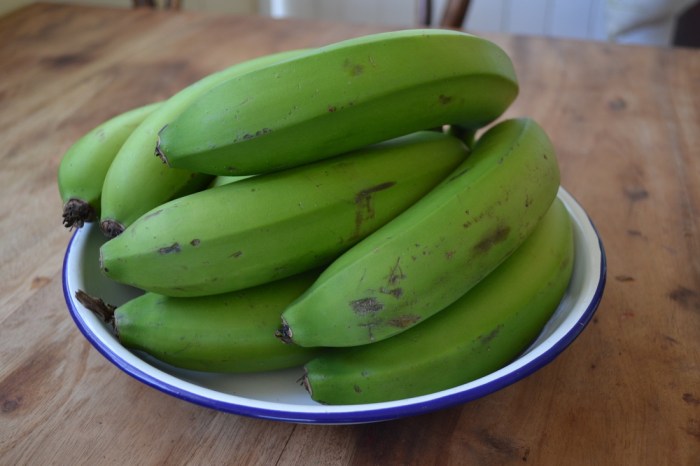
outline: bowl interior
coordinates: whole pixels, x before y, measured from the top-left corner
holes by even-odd
[[[573,219],[576,254],[573,275],[567,292],[557,309],[535,342],[513,362],[499,370],[472,382],[428,395],[391,402],[344,406],[325,406],[312,401],[298,381],[304,372],[301,367],[285,370],[254,374],[214,374],[183,370],[168,365],[148,356],[125,349],[101,320],[74,299],[78,288],[117,306],[138,295],[141,291],[113,282],[99,272],[99,247],[105,240],[95,225],[89,224],[75,233],[66,252],[63,274],[64,295],[70,312],[79,329],[98,351],[119,368],[142,382],[178,398],[219,410],[248,416],[294,422],[317,423],[345,423],[370,422],[402,417],[438,409],[479,398],[527,376],[552,360],[572,342],[588,323],[600,302],[605,282],[605,257],[602,243],[593,225],[583,209],[563,188],[558,193]]]

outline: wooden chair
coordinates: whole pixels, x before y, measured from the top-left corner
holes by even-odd
[[[438,25],[445,28],[462,28],[470,5],[470,0],[448,0]],[[430,0],[418,0],[418,23],[426,27],[431,25],[432,21],[432,12],[433,2]]]
[[[160,6],[163,9],[181,10],[181,0],[164,0],[163,2],[159,2],[155,0],[132,0],[132,6],[135,8],[145,7],[155,9],[159,7],[159,3],[163,3]]]

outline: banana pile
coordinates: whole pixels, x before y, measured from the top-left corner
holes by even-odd
[[[109,279],[143,290],[143,294],[115,308],[80,290],[76,297],[108,322],[124,347],[144,352],[175,367],[210,372],[254,372],[304,366],[303,383],[313,400],[326,404],[374,403],[422,395],[460,385],[501,368],[520,354],[537,336],[560,302],[572,275],[574,252],[572,223],[567,210],[557,196],[560,180],[556,154],[546,133],[532,118],[499,119],[518,95],[518,82],[509,56],[493,42],[462,32],[434,29],[414,29],[363,36],[314,49],[286,51],[249,60],[203,78],[164,101],[137,108],[102,123],[77,141],[64,155],[58,173],[64,224],[71,229],[94,221],[107,238],[100,248],[100,269]]]

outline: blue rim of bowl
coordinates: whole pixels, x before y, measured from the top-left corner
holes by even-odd
[[[111,350],[92,330],[82,318],[72,299],[67,280],[67,263],[78,232],[74,232],[67,247],[63,263],[63,293],[70,313],[76,325],[87,340],[108,360],[129,375],[151,387],[182,400],[216,410],[248,417],[286,422],[310,424],[352,424],[378,422],[429,413],[478,399],[504,388],[532,374],[551,362],[571,344],[589,323],[598,307],[602,298],[607,274],[607,261],[604,247],[598,231],[590,217],[571,195],[568,195],[575,205],[581,210],[597,238],[600,255],[600,271],[596,288],[591,299],[582,315],[569,331],[546,351],[523,365],[517,370],[500,376],[485,384],[424,401],[417,401],[422,397],[417,397],[415,403],[403,404],[399,406],[380,407],[384,403],[377,403],[378,408],[372,408],[372,404],[363,405],[360,411],[357,405],[348,405],[346,412],[339,406],[329,407],[329,411],[293,411],[244,405],[212,399],[180,388],[147,373],[129,363]]]

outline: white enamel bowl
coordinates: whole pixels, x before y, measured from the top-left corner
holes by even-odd
[[[101,354],[129,375],[148,385],[180,399],[222,411],[252,417],[299,423],[346,424],[382,421],[424,413],[464,403],[487,395],[528,376],[554,359],[577,337],[591,319],[602,297],[606,275],[606,263],[603,245],[593,224],[583,209],[563,188],[558,194],[568,209],[574,222],[576,252],[573,276],[566,295],[536,341],[514,361],[501,369],[474,381],[449,389],[422,396],[390,402],[357,405],[323,406],[312,401],[298,381],[303,372],[301,368],[257,374],[230,375],[201,373],[177,369],[141,354],[133,353],[121,346],[107,327],[90,311],[81,305],[74,297],[78,288],[102,298],[108,303],[118,305],[138,295],[138,291],[112,282],[101,275],[98,263],[99,247],[104,240],[97,228],[91,224],[75,232],[68,246],[63,267],[63,286],[68,309],[80,331]]]

